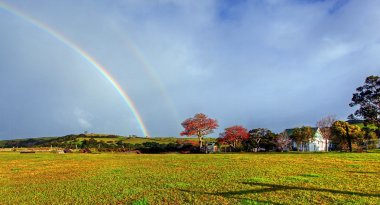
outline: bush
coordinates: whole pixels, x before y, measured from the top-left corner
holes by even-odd
[[[80,149],[79,152],[82,153],[92,153],[90,149],[86,148],[82,149]]]

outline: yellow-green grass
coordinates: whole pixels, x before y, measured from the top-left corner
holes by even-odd
[[[177,154],[140,155],[134,154],[55,154],[49,153],[23,154],[8,152],[2,152],[0,156],[0,204],[181,204],[380,204],[380,153],[324,153],[252,154],[198,154],[193,155]]]

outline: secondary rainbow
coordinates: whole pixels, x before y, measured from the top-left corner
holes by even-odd
[[[141,64],[146,74],[148,74],[150,77],[154,82],[160,91],[163,98],[165,99],[168,106],[177,124],[180,125],[179,117],[174,105],[167,92],[166,91],[165,87],[161,81],[160,81],[158,76],[156,73],[149,64],[142,53],[140,51],[129,39],[127,34],[125,34],[122,36],[125,43],[125,44],[138,60]]]
[[[141,116],[137,110],[136,106],[128,95],[123,89],[120,85],[102,65],[98,62],[85,51],[76,44],[60,33],[54,30],[47,25],[19,11],[7,4],[0,2],[0,7],[12,14],[21,18],[53,36],[60,41],[66,45],[80,55],[98,71],[115,89],[117,92],[126,103],[132,112],[135,117],[144,136],[150,136],[150,135],[143,121]]]

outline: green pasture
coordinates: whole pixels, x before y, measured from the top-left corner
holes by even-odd
[[[0,204],[380,204],[380,153],[309,153],[221,154],[153,154],[149,155],[139,154],[58,154],[47,153],[23,154],[12,152],[0,152]]]

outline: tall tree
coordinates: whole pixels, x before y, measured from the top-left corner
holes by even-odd
[[[333,124],[336,120],[336,117],[332,115],[330,115],[323,118],[319,121],[317,122],[317,126],[319,129],[322,135],[325,140],[325,146],[326,144],[325,151],[328,152],[328,140],[330,140],[332,135],[332,128],[331,128]]]
[[[367,77],[363,86],[358,87],[353,95],[351,103],[349,105],[352,107],[359,106],[359,109],[355,111],[355,115],[363,118],[367,121],[376,125],[380,127],[380,76],[370,76]]]
[[[305,144],[308,143],[314,139],[314,137],[315,131],[309,126],[304,126],[301,128],[305,136],[304,141]]]
[[[230,144],[233,148],[237,148],[238,145],[243,141],[248,139],[248,133],[247,129],[241,126],[236,126],[238,125],[226,128],[225,127],[225,131],[220,135],[221,139],[220,141],[224,142],[225,143]]]
[[[299,127],[292,129],[291,132],[290,136],[292,140],[294,140],[297,146],[297,151],[300,151],[300,146],[302,143],[303,139],[303,135],[301,129],[302,128],[297,128]]]
[[[187,120],[183,121],[181,125],[184,127],[184,131],[181,132],[180,135],[183,136],[185,135],[189,137],[192,136],[196,136],[198,137],[199,145],[200,149],[202,147],[203,137],[206,135],[213,133],[214,129],[215,129],[219,126],[217,121],[218,120],[209,118],[208,116],[202,113],[197,113],[194,117],[186,119]]]
[[[375,145],[370,147],[372,148],[376,148],[377,140],[377,136],[375,130],[370,127],[365,125],[362,129],[363,133],[363,138],[365,147],[368,151],[370,145]]]
[[[262,143],[272,143],[273,134],[269,129],[263,128],[258,128],[250,130],[248,134],[249,134],[248,141],[251,146],[253,146],[254,150],[254,151],[258,151],[258,149]]]
[[[360,127],[356,125],[352,125],[347,122],[341,121],[335,121],[332,126],[332,130],[335,136],[335,141],[340,145],[341,149],[345,149],[347,147],[351,153],[352,151],[352,144],[357,141],[363,137],[363,133]]]

